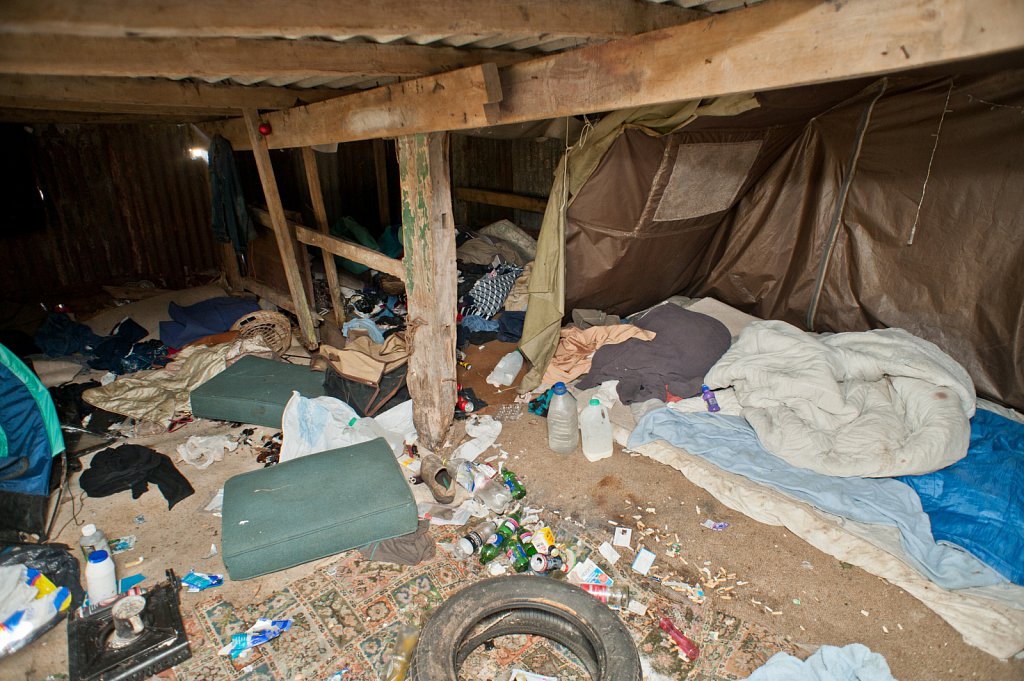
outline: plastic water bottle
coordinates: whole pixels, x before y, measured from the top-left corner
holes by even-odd
[[[496,475],[474,491],[474,496],[482,502],[492,511],[499,514],[503,513],[507,508],[512,499],[512,495],[502,479],[498,479]]]
[[[567,454],[574,452],[579,442],[578,417],[576,399],[569,393],[563,381],[554,384],[548,410],[547,421],[549,447],[553,452]]]
[[[88,560],[90,555],[96,551],[104,551],[110,554],[110,549],[108,541],[102,531],[98,529],[94,524],[86,524],[81,529],[82,536],[79,540],[80,547],[83,553],[84,558]]]
[[[110,599],[117,595],[117,584],[114,564],[108,552],[103,550],[91,552],[86,565],[85,573],[88,596],[91,604],[96,604]]]
[[[513,350],[501,358],[486,380],[488,384],[498,387],[508,385],[512,385],[523,365],[523,355],[517,350]]]
[[[579,418],[584,456],[591,462],[597,461],[611,456],[613,452],[612,427],[606,410],[600,403],[599,399],[593,398],[582,411]]]
[[[716,412],[720,411],[720,406],[718,405],[716,397],[713,391],[706,385],[701,385],[702,397],[705,402],[707,407],[707,411],[712,412]]]

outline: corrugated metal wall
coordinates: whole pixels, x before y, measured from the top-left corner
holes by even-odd
[[[165,125],[79,125],[71,126],[40,126],[33,131],[30,165],[44,198],[46,221],[42,229],[7,227],[0,244],[11,257],[0,271],[0,283],[5,297],[24,299],[112,282],[146,278],[169,288],[187,286],[190,274],[216,268],[219,260],[210,227],[209,189],[205,162],[189,158],[191,139],[187,126]]]
[[[532,139],[502,139],[452,135],[452,186],[492,190],[545,198],[549,195],[555,170],[564,150],[564,143],[558,140],[536,141]],[[507,219],[526,229],[539,230],[542,217],[540,213],[460,201],[455,202],[455,219],[458,226],[479,227],[501,219]]]

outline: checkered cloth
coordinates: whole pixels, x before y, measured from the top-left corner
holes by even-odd
[[[463,315],[478,315],[486,319],[493,317],[503,306],[505,301],[513,287],[516,279],[524,272],[523,268],[512,265],[502,265],[478,280],[467,296],[471,299]]]

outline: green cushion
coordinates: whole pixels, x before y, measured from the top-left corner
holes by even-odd
[[[390,447],[384,439],[377,440],[306,456],[270,467],[234,476],[225,482],[222,515],[222,557],[229,576],[235,580],[242,580],[294,566],[346,550],[415,532],[417,528],[417,509],[410,489]]]
[[[283,410],[293,391],[297,391],[305,397],[314,398],[324,395],[322,372],[312,371],[306,366],[292,364],[249,356],[245,356],[237,362],[192,391],[190,398],[193,416],[203,418],[259,425],[280,429]]]

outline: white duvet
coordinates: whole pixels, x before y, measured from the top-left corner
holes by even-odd
[[[733,386],[743,416],[750,422],[765,448],[791,464],[834,476],[880,477],[928,473],[950,465],[965,456],[969,442],[969,419],[976,409],[973,383],[963,368],[933,344],[898,328],[815,336],[781,321],[758,321],[747,326],[727,353],[712,367],[705,380],[713,390]]]

